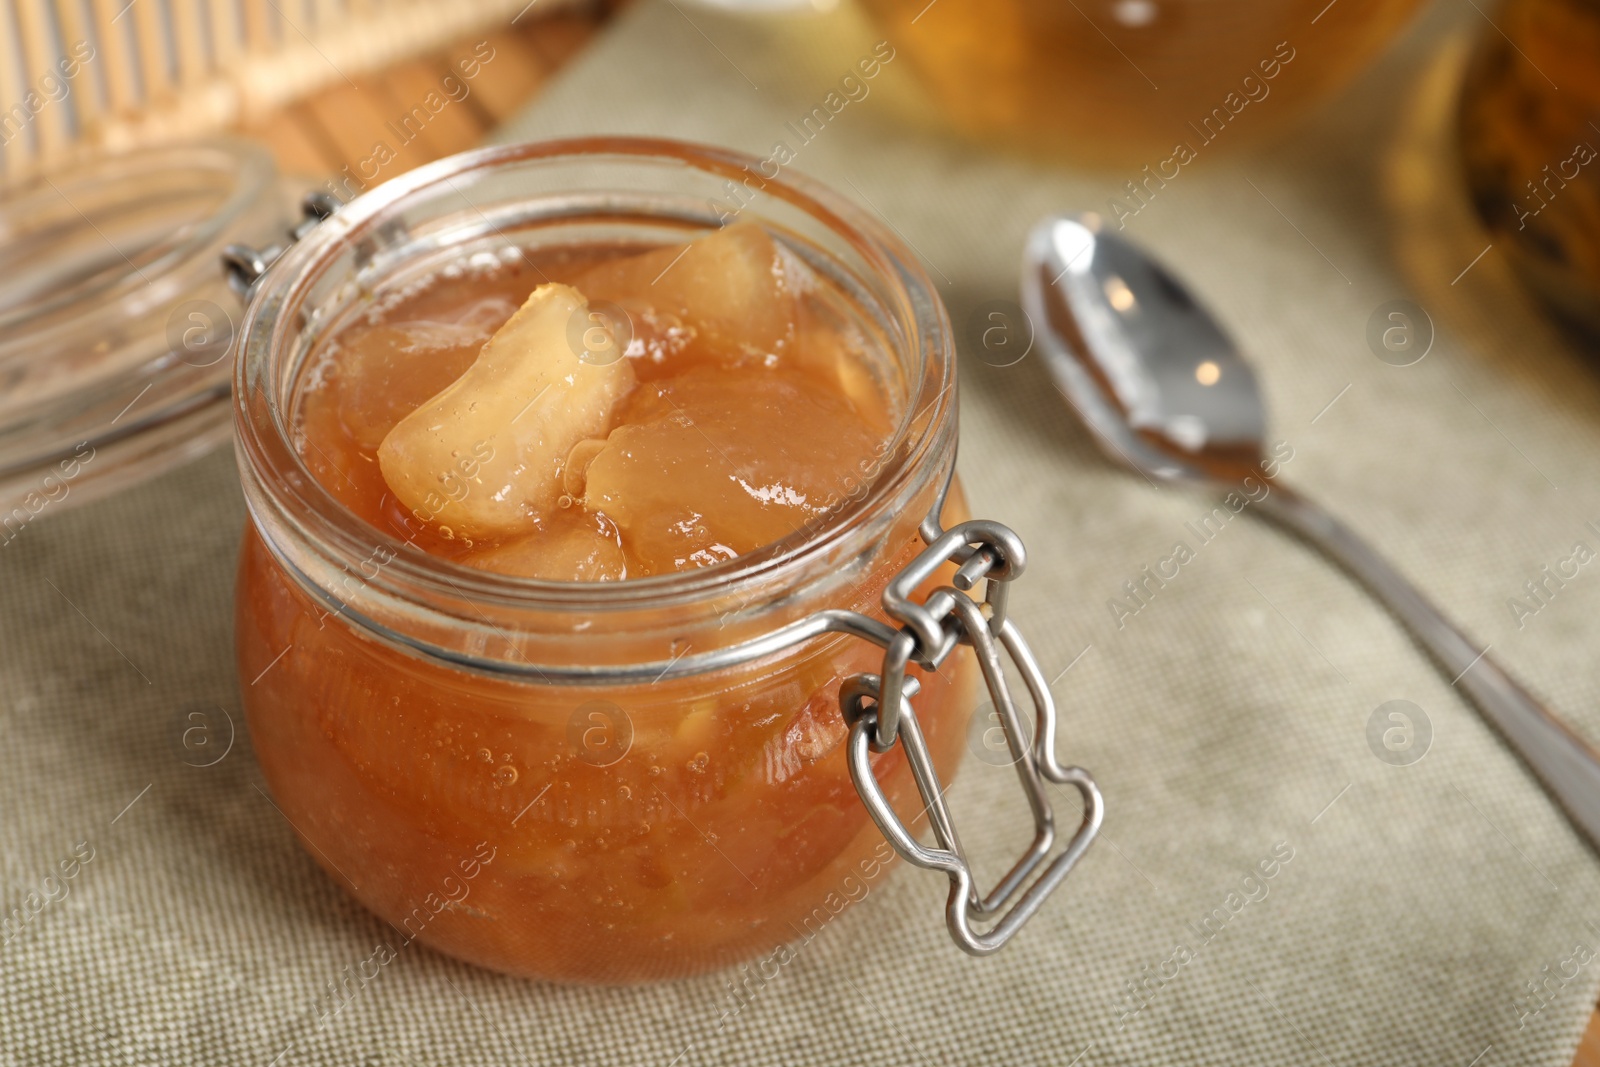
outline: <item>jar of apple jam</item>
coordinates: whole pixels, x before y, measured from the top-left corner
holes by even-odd
[[[950,933],[970,953],[998,949],[1065,875],[1099,827],[1100,797],[1086,772],[1056,762],[1050,694],[1006,607],[1005,589],[1025,565],[1021,542],[999,524],[969,520],[953,473],[956,450],[955,360],[949,323],[930,282],[900,241],[836,195],[732,153],[666,141],[605,139],[492,148],[437,162],[341,205],[325,195],[287,250],[232,249],[231,272],[248,299],[234,381],[238,455],[251,518],[238,571],[237,648],[249,734],[272,796],[320,865],[404,938],[502,972],[567,982],[624,983],[677,977],[727,965],[808,935],[855,883],[875,878],[896,853],[951,878]],[[958,765],[978,682],[988,687],[1036,824],[1033,847],[989,895],[977,891],[940,793]],[[1084,795],[1084,820],[1060,849],[1045,782],[1073,785]],[[1027,724],[1005,681],[1004,658],[1019,667],[1034,712]]]

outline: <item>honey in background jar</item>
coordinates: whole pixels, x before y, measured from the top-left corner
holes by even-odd
[[[1120,0],[865,0],[864,5],[919,71],[938,104],[956,126],[978,139],[996,140],[1023,151],[1088,163],[1160,166],[1183,143],[1194,155],[1256,137],[1302,111],[1303,107],[1344,83],[1397,32],[1419,3],[1414,0]]]
[[[1494,16],[1500,32],[1486,26],[1468,67],[1459,109],[1459,136],[1467,184],[1476,209],[1523,279],[1565,322],[1600,339],[1600,5],[1591,0],[1513,0]]]

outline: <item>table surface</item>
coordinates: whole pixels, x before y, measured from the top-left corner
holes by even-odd
[[[584,47],[608,17],[608,6],[597,4],[575,11],[519,21],[521,26],[463,39],[427,56],[401,63],[377,74],[337,86],[276,113],[241,132],[268,143],[284,173],[304,175],[319,182],[366,157],[389,119],[437,87],[458,58],[467,56],[484,40],[494,48],[496,61],[484,66],[463,106],[443,109],[419,137],[398,149],[397,169],[407,169],[479,145],[493,128],[532,101],[551,76]],[[1572,1067],[1600,1067],[1600,1012],[1592,1015]]]

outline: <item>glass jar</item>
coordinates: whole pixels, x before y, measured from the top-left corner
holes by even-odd
[[[865,0],[865,7],[916,68],[945,115],[968,135],[1038,155],[1069,156],[1075,161],[1149,168],[1148,176],[1132,175],[1139,197],[1152,195],[1198,156],[1254,139],[1287,121],[1346,82],[1394,36],[1419,5],[1419,0],[1107,0],[939,0]]]
[[[226,440],[230,429],[230,354],[239,305],[217,272],[217,258],[229,243],[275,241],[286,231],[290,202],[267,150],[245,141],[221,139],[87,160],[7,189],[0,198],[0,445],[0,545],[16,537],[39,514],[113,493],[201,454]]]
[[[403,937],[502,972],[561,981],[615,983],[677,977],[725,965],[814,932],[879,878],[895,850],[951,875],[948,815],[927,782],[950,778],[962,753],[974,682],[973,654],[904,606],[898,632],[883,610],[988,571],[993,634],[1008,633],[999,579],[1021,571],[1021,548],[979,523],[941,536],[925,516],[961,523],[966,507],[951,482],[956,448],[955,360],[949,323],[928,279],[901,243],[854,207],[805,180],[762,176],[757,159],[664,141],[600,139],[480,150],[420,168],[346,204],[286,251],[256,283],[240,335],[234,395],[240,467],[251,518],[239,566],[236,619],[240,675],[253,747],[276,802],[319,863]],[[377,292],[458,262],[568,246],[681,242],[737,216],[756,219],[847,293],[894,363],[906,414],[877,464],[840,484],[839,505],[811,529],[713,568],[614,583],[552,583],[485,572],[422,553],[348,512],[308,470],[297,448],[295,415],[308,353]],[[898,729],[875,713],[878,682],[906,693]],[[928,810],[941,850],[916,845],[894,820],[913,825]],[[959,896],[981,919],[989,910],[967,881]],[[996,662],[995,640],[981,620],[975,646]],[[1017,742],[1022,769],[1038,777],[1035,753]],[[955,626],[959,599],[944,596],[943,625]],[[1052,742],[1051,723],[1040,719],[1039,744]],[[1030,889],[1033,908],[1052,885]]]

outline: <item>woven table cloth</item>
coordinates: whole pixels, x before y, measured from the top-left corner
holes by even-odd
[[[1063,714],[1061,757],[1091,769],[1107,795],[1105,830],[1066,885],[998,956],[968,959],[943,931],[944,878],[898,866],[770,975],[727,973],[633,989],[567,988],[497,977],[410,944],[333,1014],[326,994],[394,935],[322,873],[265,794],[243,727],[231,639],[232,578],[245,511],[226,450],[104,501],[48,508],[0,544],[0,1064],[845,1064],[1262,1065],[1283,1063],[1567,1067],[1600,985],[1600,866],[1518,762],[1396,625],[1348,577],[1220,494],[1161,488],[1107,464],[1055,392],[1036,351],[1006,366],[973,348],[973,322],[1016,296],[1021,244],[1032,222],[1051,212],[1093,210],[1112,217],[1134,171],[1082,171],[985,152],[942,131],[901,51],[848,5],[825,16],[742,19],[646,0],[634,5],[501,139],[621,132],[684,137],[769,156],[784,142],[791,163],[878,214],[922,257],[962,336],[962,469],[975,513],[1012,524],[1031,550],[1012,608],[1046,667]],[[1203,155],[1121,222],[1196,287],[1259,369],[1286,480],[1346,518],[1591,740],[1600,737],[1600,665],[1592,623],[1600,603],[1600,391],[1595,366],[1545,324],[1465,214],[1449,174],[1448,98],[1472,14],[1435,9],[1351,88],[1277,140]],[[1020,846],[1024,813],[1011,771],[969,757],[949,798],[984,871]],[[1401,298],[1425,308],[1433,336],[1425,358],[1399,367],[1368,343],[1373,316]],[[839,87],[872,54],[882,62],[863,95]],[[219,755],[202,767],[182,735],[198,728]],[[821,105],[829,118],[798,136],[790,125]]]

